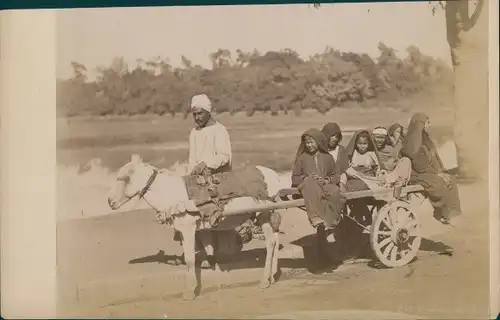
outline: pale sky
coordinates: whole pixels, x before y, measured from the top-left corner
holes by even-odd
[[[322,52],[327,45],[342,51],[365,52],[374,57],[378,56],[377,43],[381,41],[399,51],[400,55],[406,55],[405,49],[410,45],[416,45],[426,54],[444,59],[449,65],[450,59],[446,36],[444,12],[439,9],[433,17],[430,5],[426,2],[409,3],[324,4],[318,11],[306,4],[290,5],[246,6],[178,7],[109,8],[60,10],[58,18],[58,77],[71,77],[71,60],[83,63],[89,69],[109,65],[114,57],[122,55],[132,68],[138,58],[148,59],[157,56],[168,57],[172,65],[179,66],[181,54],[204,67],[210,67],[209,54],[219,48],[229,49],[234,53],[236,49],[251,51],[255,48],[262,52],[291,48],[305,58],[315,53]]]

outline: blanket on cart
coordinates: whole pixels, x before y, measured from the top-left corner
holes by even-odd
[[[209,221],[212,226],[216,226],[222,215],[223,208],[231,199],[241,197],[251,197],[256,200],[268,200],[267,186],[263,174],[254,166],[250,166],[242,169],[210,175],[192,175],[184,176],[183,179],[189,199],[193,200],[200,212],[202,219]]]

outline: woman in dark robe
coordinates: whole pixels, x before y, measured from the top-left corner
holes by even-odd
[[[435,210],[435,217],[444,224],[448,224],[451,218],[461,215],[462,212],[457,185],[453,177],[445,172],[444,168],[436,148],[429,135],[428,130],[430,126],[429,117],[423,113],[417,113],[412,116],[401,152],[403,156],[410,158],[412,163],[412,171],[410,183],[422,185],[427,193]]]
[[[340,144],[343,138],[341,130],[337,123],[327,123],[321,130],[326,137],[328,145],[328,149],[329,153],[333,156],[337,170],[340,175],[340,184],[341,190],[345,192],[345,189],[347,181],[347,176],[345,172],[349,166],[349,161],[345,147]]]
[[[301,143],[298,150],[292,174],[292,187],[297,187],[304,198],[306,208],[309,220],[312,226],[323,229],[334,229],[337,225],[340,219],[340,213],[345,203],[345,199],[338,186],[340,177],[333,157],[329,154],[325,135],[320,131],[316,129],[310,129],[303,134],[301,138]]]
[[[326,137],[328,144],[328,149],[329,153],[333,156],[339,173],[343,173],[347,169],[349,165],[349,161],[347,155],[346,150],[344,146],[340,145],[343,137],[340,128],[337,123],[328,123],[321,130]]]

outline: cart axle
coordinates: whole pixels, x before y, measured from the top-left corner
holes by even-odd
[[[408,242],[409,240],[409,234],[408,230],[403,228],[397,231],[397,236],[396,236],[398,244],[404,244]]]

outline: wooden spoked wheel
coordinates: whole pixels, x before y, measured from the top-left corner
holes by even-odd
[[[404,201],[399,200],[388,203],[377,213],[372,225],[372,229],[370,235],[370,242],[376,256],[382,264],[388,267],[398,267],[406,265],[414,259],[417,254],[421,244],[421,239],[420,230],[421,226],[415,214],[411,209],[411,205]]]

